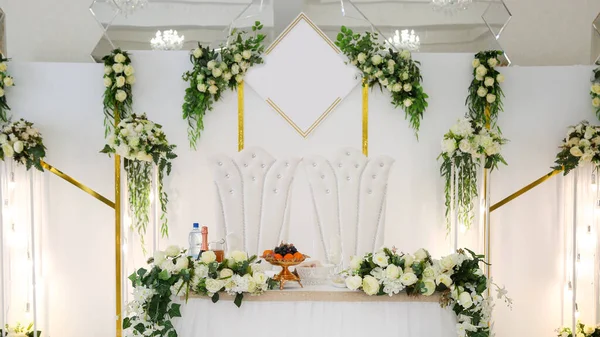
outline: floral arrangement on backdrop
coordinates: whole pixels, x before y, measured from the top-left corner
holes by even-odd
[[[508,141],[502,137],[499,128],[489,130],[482,124],[469,119],[461,119],[451,127],[449,132],[444,135],[442,142],[442,153],[437,157],[442,159],[440,171],[445,181],[445,199],[447,226],[450,231],[450,222],[449,218],[452,200],[452,191],[456,196],[456,205],[459,219],[468,229],[472,223],[474,206],[473,202],[478,194],[477,175],[482,161],[486,169],[497,169],[499,163],[507,164],[500,153],[502,146]]]
[[[210,297],[215,304],[219,300],[221,291],[235,297],[234,302],[239,308],[245,294],[260,295],[265,291],[274,287],[275,283],[262,272],[256,260],[257,256],[248,257],[247,253],[239,251],[231,252],[223,262],[217,262],[215,252],[207,251],[202,254],[200,260],[195,260],[185,255],[185,251],[177,246],[170,246],[164,251],[157,251],[149,261],[150,265],[149,269],[140,268],[129,277],[134,288],[133,293],[134,300],[128,303],[126,308],[127,316],[123,321],[123,325],[125,336],[143,335],[148,336],[161,336],[176,337],[177,333],[171,320],[177,317],[181,317],[180,304],[173,303],[174,297],[179,296],[187,298],[192,293]]]
[[[499,57],[503,55],[503,51],[491,50],[493,51],[483,51],[476,54],[472,63],[474,77],[469,88],[469,94],[466,100],[466,104],[469,110],[469,114],[470,118],[483,124],[489,123],[494,126],[499,112],[503,110],[502,99],[504,95],[500,85],[504,80],[504,76],[496,69],[500,64]],[[486,116],[485,110],[489,106],[489,116]]]
[[[41,161],[46,155],[46,148],[44,144],[39,130],[34,127],[32,122],[21,119],[15,122],[10,122],[2,126],[0,133],[0,159],[5,160],[11,158],[16,164],[25,165],[27,170],[34,167],[43,172]]]
[[[4,330],[0,329],[0,336],[5,337],[34,337],[35,335],[33,328],[33,323],[31,323],[27,326],[22,325],[22,324],[18,322],[16,326],[10,327],[7,323]],[[37,330],[37,337],[40,337],[42,332]]]
[[[262,54],[264,50],[263,42],[266,36],[258,33],[264,26],[258,21],[251,27],[254,34],[250,36],[244,31],[233,30],[230,35],[229,44],[221,47],[219,51],[200,45],[190,53],[190,61],[193,65],[193,69],[184,73],[182,77],[184,81],[189,82],[189,86],[186,90],[182,109],[184,118],[188,123],[188,136],[191,147],[195,149],[198,140],[204,127],[203,119],[206,112],[212,110],[213,104],[220,99],[225,89],[236,89],[238,84],[242,82],[247,71],[254,65],[263,63]]]
[[[105,89],[103,102],[105,118],[104,122],[105,128],[105,136],[108,136],[114,127],[115,110],[118,110],[120,118],[126,118],[131,112],[133,102],[132,97],[132,86],[135,82],[134,69],[131,64],[131,60],[128,53],[119,49],[115,49],[108,55],[103,58],[104,66],[104,83]]]
[[[164,176],[170,174],[172,165],[171,160],[178,157],[173,151],[176,146],[169,143],[160,125],[148,120],[145,114],[139,115],[134,114],[124,119],[116,126],[113,132],[107,139],[107,143],[101,153],[115,153],[125,158],[124,165],[127,178],[129,208],[133,215],[132,224],[140,236],[140,240],[145,253],[144,238],[149,221],[150,202],[150,195],[152,187],[153,164],[158,166],[158,196],[161,207],[161,233],[163,237],[168,236],[167,208],[168,198],[167,194],[164,190]]]
[[[10,108],[7,102],[5,88],[14,86],[14,80],[7,72],[8,67],[6,62],[9,62],[9,59],[5,57],[1,52],[0,55],[0,122],[8,122],[9,120],[8,112]]]
[[[600,165],[600,127],[590,125],[586,120],[576,125],[569,127],[567,134],[560,147],[560,151],[557,155],[553,169],[558,170],[563,170],[565,176],[580,164],[589,163],[593,163],[597,166]]]
[[[600,67],[597,68],[593,70],[592,84],[590,92],[590,95],[592,99],[592,103],[593,107],[597,110],[595,112],[597,117],[600,118]]]
[[[378,33],[367,32],[363,34],[357,34],[343,25],[335,43],[348,58],[350,63],[358,67],[362,74],[363,81],[371,87],[377,85],[381,88],[386,88],[392,96],[392,104],[396,107],[402,107],[405,112],[405,116],[409,121],[411,127],[418,133],[423,114],[428,105],[427,101],[428,95],[423,91],[422,78],[419,67],[420,63],[412,59],[410,51],[404,50],[399,52],[392,48],[387,48],[385,44],[380,41]]]
[[[512,300],[506,296],[506,290],[501,289],[485,277],[480,265],[483,261],[483,256],[470,251],[461,250],[440,260],[433,260],[425,249],[418,249],[413,255],[409,254],[397,253],[395,249],[384,248],[374,253],[369,253],[361,257],[354,256],[351,260],[349,274],[345,281],[348,289],[355,290],[361,289],[368,295],[386,295],[391,296],[401,293],[414,296],[430,296],[437,292],[441,293],[440,306],[451,308],[456,314],[458,319],[457,332],[459,337],[486,337],[491,335],[490,328],[491,313],[494,306],[492,296],[485,296],[486,290],[493,285],[498,289],[498,299],[504,299],[508,306],[512,305]]]
[[[600,326],[586,325],[580,322],[577,322],[576,330],[577,329],[575,336],[572,332],[572,329],[568,327],[564,327],[557,330],[557,337],[595,337],[600,336]]]

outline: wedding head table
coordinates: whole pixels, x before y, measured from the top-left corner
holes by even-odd
[[[239,308],[232,304],[233,296],[223,295],[219,302],[214,303],[206,296],[191,295],[186,303],[185,299],[180,298],[182,317],[174,321],[176,329],[181,337],[209,336],[213,337],[242,336],[280,337],[333,336],[369,336],[375,333],[388,336],[425,337],[456,337],[456,315],[450,310],[439,307],[440,296],[414,296],[403,294],[391,296],[368,296],[364,292],[335,287],[331,285],[316,285],[301,287],[292,283],[283,290],[270,290],[259,296],[245,296],[243,305]]]

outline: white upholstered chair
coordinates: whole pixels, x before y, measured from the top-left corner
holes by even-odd
[[[351,148],[346,148],[338,151],[331,160],[318,156],[305,157],[303,163],[306,170],[311,187],[312,200],[320,236],[320,242],[329,261],[333,249],[340,250],[341,255],[344,259],[343,263],[347,265],[348,260],[351,255],[361,255],[367,252],[371,252],[380,247],[383,243],[387,186],[390,169],[393,164],[394,160],[386,156],[380,156],[367,158],[358,150]]]
[[[227,235],[227,242],[228,250],[243,250],[251,254],[261,254],[261,247],[275,247],[281,240],[285,240],[286,228],[289,224],[289,198],[295,171],[301,159],[295,158],[277,160],[264,150],[260,148],[247,148],[233,156],[221,155],[214,156],[211,161],[218,198],[217,228],[219,235]]]

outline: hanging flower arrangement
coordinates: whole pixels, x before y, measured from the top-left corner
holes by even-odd
[[[10,118],[7,112],[11,110],[7,102],[5,88],[14,86],[14,80],[7,72],[8,67],[6,62],[9,62],[9,59],[5,57],[1,52],[0,55],[0,122],[8,122]]]
[[[104,66],[104,83],[105,89],[103,102],[105,119],[104,118],[105,136],[108,136],[114,127],[115,112],[117,109],[121,119],[127,117],[131,112],[133,102],[132,97],[132,86],[135,82],[134,69],[131,64],[131,60],[128,53],[119,49],[115,49],[108,55],[103,58]]]
[[[558,170],[562,169],[565,176],[572,170],[576,168],[579,164],[592,163],[596,166],[600,165],[600,127],[590,125],[586,120],[576,125],[569,127],[566,138],[564,138],[560,147],[561,151],[557,155],[553,169]]]
[[[41,161],[46,155],[46,148],[44,144],[40,132],[32,125],[34,124],[21,118],[19,121],[7,123],[2,128],[0,134],[0,156],[1,160],[12,159],[16,164],[25,165],[27,170],[34,167],[43,172]]]
[[[132,225],[138,232],[142,245],[144,249],[144,237],[149,223],[150,197],[152,186],[153,164],[158,166],[158,196],[162,212],[161,219],[161,236],[168,237],[167,209],[168,197],[164,189],[163,181],[165,176],[170,174],[172,165],[171,160],[177,157],[173,151],[176,146],[169,144],[161,126],[147,119],[146,114],[140,115],[133,114],[124,119],[117,125],[114,131],[107,139],[107,143],[101,153],[115,153],[125,158],[124,163],[127,180],[129,208],[133,215],[132,220]]]
[[[600,119],[600,67],[594,69],[593,72],[592,84],[590,92],[590,95],[592,99],[592,105],[595,109],[596,116]]]
[[[182,79],[190,84],[185,93],[184,102],[182,107],[183,117],[188,122],[188,136],[190,143],[190,147],[195,148],[204,126],[203,119],[206,112],[212,110],[214,102],[219,100],[226,89],[236,89],[238,84],[242,82],[247,71],[253,66],[264,62],[262,56],[264,49],[263,42],[266,36],[258,33],[264,26],[257,20],[251,30],[256,33],[250,37],[246,31],[233,30],[230,37],[228,46],[221,47],[219,51],[200,45],[190,53],[190,61],[193,65],[193,69],[184,73]]]
[[[502,100],[504,95],[500,85],[504,80],[504,76],[496,69],[500,64],[499,58],[505,52],[492,50],[493,51],[485,51],[477,53],[472,63],[474,77],[469,88],[469,94],[466,101],[466,104],[469,110],[469,118],[483,124],[490,122],[491,126],[495,125],[499,112],[503,110]],[[489,106],[489,116],[486,116],[486,110]]]
[[[590,325],[584,324],[580,322],[577,322],[576,329],[576,334],[574,335],[571,328],[567,327],[563,327],[557,330],[557,337],[589,337],[600,336],[600,325]]]
[[[419,67],[420,63],[412,59],[410,51],[404,50],[399,52],[391,48],[387,48],[385,44],[380,41],[378,33],[367,32],[363,34],[357,34],[343,25],[335,43],[348,58],[349,63],[358,67],[362,74],[363,81],[371,87],[377,85],[381,88],[386,88],[392,96],[392,104],[396,107],[402,107],[405,112],[405,118],[409,120],[410,127],[418,134],[423,114],[428,105],[427,101],[428,95],[422,90],[422,78]]]
[[[502,145],[508,141],[501,136],[499,129],[489,130],[482,124],[469,119],[462,119],[457,122],[443,138],[442,143],[442,153],[437,157],[442,159],[440,171],[445,181],[445,200],[447,227],[450,231],[450,210],[453,197],[452,192],[456,195],[455,203],[459,220],[469,229],[473,219],[474,202],[478,194],[477,181],[478,171],[482,161],[486,169],[496,170],[499,163],[507,164],[500,153]]]

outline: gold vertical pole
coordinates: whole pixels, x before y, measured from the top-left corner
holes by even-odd
[[[116,337],[122,337],[122,319],[123,321],[122,312],[122,275],[121,266],[122,262],[121,239],[121,198],[120,194],[121,190],[121,178],[120,174],[121,162],[121,157],[117,154],[115,154],[115,161],[114,166],[115,172],[114,176],[115,180],[115,199],[114,203],[115,215],[115,265],[116,307]],[[120,123],[120,115],[117,107],[114,111],[115,117],[115,127]]]
[[[368,123],[369,101],[369,95],[368,91],[369,87],[368,82],[364,78],[362,86],[362,151],[365,156],[368,156]]]
[[[483,176],[483,202],[484,200],[483,208],[484,246],[484,252],[486,265],[485,266],[485,270],[487,279],[490,279],[491,275],[491,237],[490,214],[490,193],[489,189],[490,179],[490,170],[485,168],[484,167]],[[491,117],[490,108],[489,104],[487,104],[484,112],[486,121],[486,127],[489,131],[491,127]],[[490,296],[490,288],[487,289],[488,296]]]
[[[238,94],[238,151],[242,151],[244,148],[244,80],[238,84],[237,92]]]

